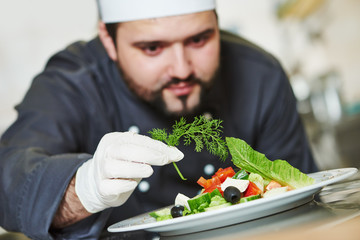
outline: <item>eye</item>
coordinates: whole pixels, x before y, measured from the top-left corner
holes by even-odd
[[[192,47],[198,48],[204,46],[207,42],[210,37],[210,34],[199,34],[201,35],[194,36],[188,39],[187,44],[188,45]]]
[[[161,53],[163,49],[163,46],[161,44],[155,43],[153,44],[149,44],[145,46],[142,46],[141,48],[144,53],[149,56],[155,56]]]

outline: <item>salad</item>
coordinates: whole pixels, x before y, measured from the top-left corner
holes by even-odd
[[[236,172],[233,167],[221,168],[209,179],[200,177],[197,182],[202,188],[201,193],[191,198],[180,193],[176,196],[174,206],[149,213],[149,215],[153,217],[158,221],[215,210],[237,204],[241,204],[261,198],[266,198],[278,195],[291,190],[304,187],[313,184],[315,180],[293,167],[287,162],[283,160],[269,161],[265,155],[254,150],[244,141],[238,138],[226,137],[226,143],[232,157],[232,161],[238,170]]]

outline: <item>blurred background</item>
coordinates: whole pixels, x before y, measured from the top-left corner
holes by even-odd
[[[360,26],[360,1],[355,0],[218,0],[218,11],[221,27],[245,37],[259,45],[279,59],[288,73],[295,93],[299,102],[298,107],[306,127],[316,160],[322,170],[350,166],[359,167],[358,156],[360,152],[359,138],[360,134],[360,34],[358,30]],[[34,76],[40,72],[51,55],[74,41],[92,39],[96,34],[97,14],[95,1],[83,0],[64,0],[60,1],[48,0],[14,0],[10,1],[0,0],[4,3],[0,9],[0,33],[0,134],[16,119],[15,105],[21,101]]]

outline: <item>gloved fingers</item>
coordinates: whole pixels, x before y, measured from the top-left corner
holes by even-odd
[[[119,195],[126,193],[130,191],[131,192],[136,188],[140,179],[103,179],[98,186],[98,193],[100,194],[103,199],[107,199],[108,202],[113,200],[114,199],[118,198]]]
[[[166,156],[162,159],[154,159],[154,163],[150,162],[149,163],[149,164],[156,165],[162,165],[167,164],[171,162],[177,162],[183,159],[184,155],[182,152],[175,147],[166,145],[166,144],[160,141],[156,140],[153,139],[147,136],[136,134],[129,132],[123,134],[129,135],[129,139],[128,143],[131,144],[136,147],[142,148],[146,148],[153,152],[155,155],[158,154],[164,156]]]
[[[106,178],[122,178],[126,179],[130,178],[146,178],[150,177],[153,173],[153,168],[149,165],[144,163],[130,162],[132,161],[113,159],[107,159],[105,164],[102,167],[102,176]]]
[[[150,165],[161,166],[180,159],[179,153],[170,153],[169,147],[166,148],[167,152],[157,149],[142,145],[138,145],[133,143],[124,143],[118,145],[114,144],[110,146],[107,150],[107,157],[114,159],[141,163],[145,163]],[[169,154],[177,154],[178,156],[174,158],[174,157]],[[174,147],[173,151],[179,151]]]
[[[167,164],[171,162],[176,162],[181,160],[184,156],[182,152],[175,147],[171,147],[159,141],[150,138],[146,136],[137,134],[130,132],[116,132],[114,133],[106,134],[101,141],[99,145],[103,145],[106,149],[107,156],[112,158],[131,161],[136,162],[141,162],[146,163],[152,165],[156,165],[161,166]]]

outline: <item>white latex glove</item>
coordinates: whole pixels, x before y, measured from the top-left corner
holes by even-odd
[[[153,171],[151,165],[160,166],[173,162],[177,162],[183,158],[184,154],[175,147],[170,147],[160,141],[154,140],[149,137],[129,132],[116,132],[107,134],[102,138],[92,159],[89,160],[79,167],[76,174],[75,190],[82,204],[88,212],[95,213],[110,207],[114,207],[122,205],[127,200],[142,178],[146,178],[152,175]]]

